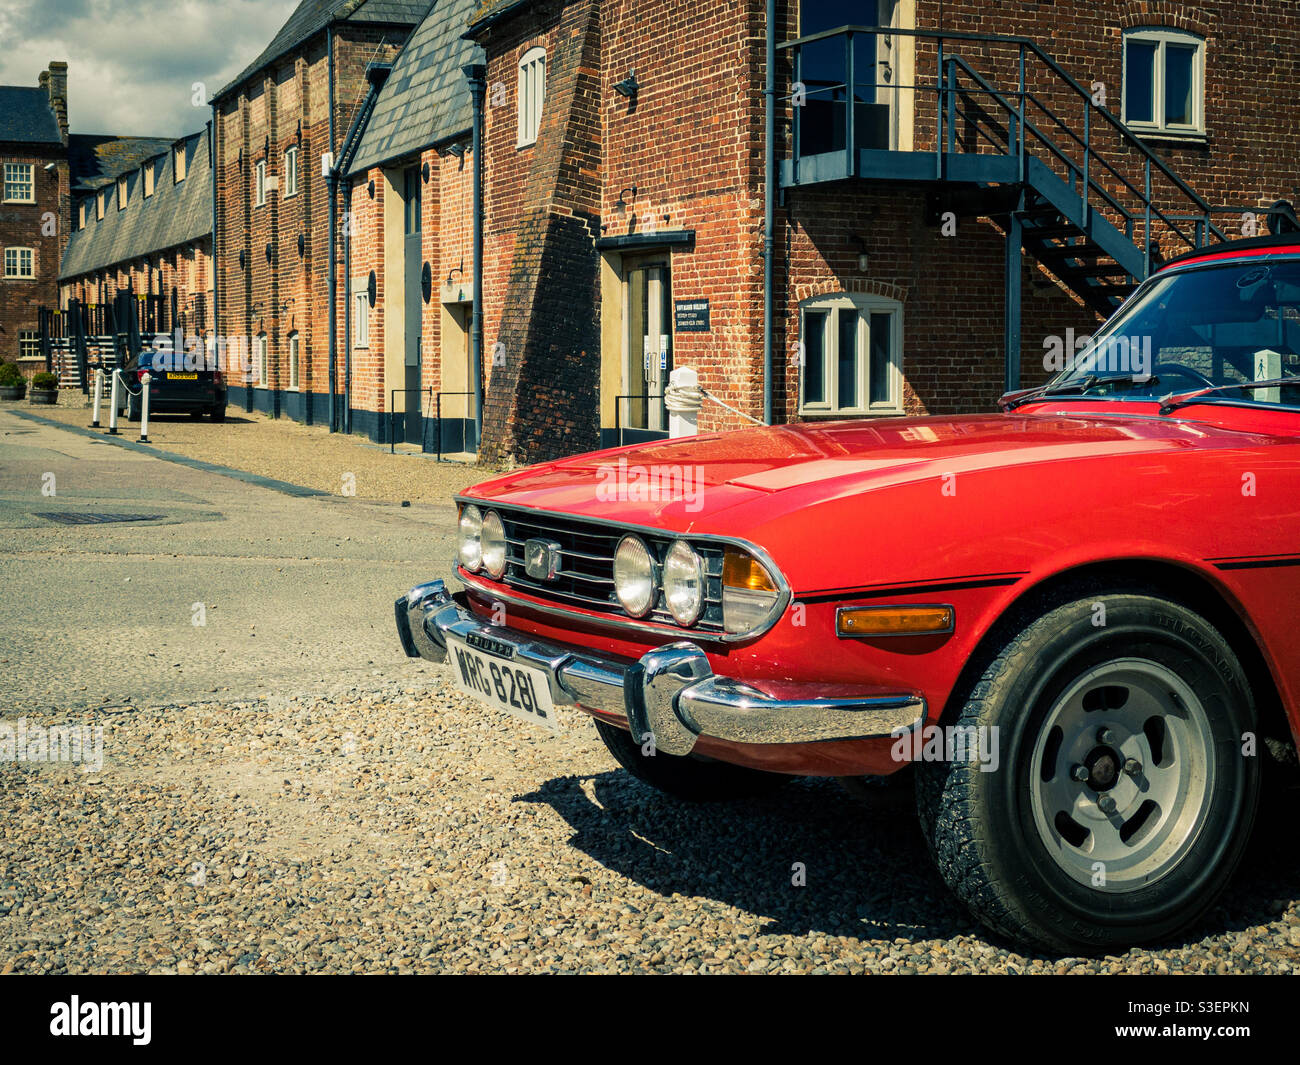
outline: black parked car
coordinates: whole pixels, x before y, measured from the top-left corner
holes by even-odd
[[[189,413],[194,418],[208,412],[214,421],[224,421],[227,404],[227,388],[221,370],[202,366],[188,369],[183,358],[177,359],[170,354],[146,349],[129,359],[122,370],[123,377],[130,390],[123,396],[119,395],[119,408],[129,420],[136,421],[141,417],[141,379],[146,371],[151,375],[149,408],[151,414]]]

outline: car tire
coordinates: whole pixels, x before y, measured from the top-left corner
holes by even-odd
[[[997,728],[998,770],[984,773],[975,759],[917,761],[916,789],[923,831],[943,879],[981,923],[1024,946],[1065,953],[1101,953],[1168,938],[1191,924],[1216,901],[1246,849],[1258,802],[1261,755],[1245,739],[1255,733],[1255,709],[1249,682],[1229,642],[1202,616],[1157,595],[1110,590],[1047,609],[1006,640],[961,699],[947,725],[980,729]]]
[[[204,413],[200,410],[193,410],[188,412],[189,417],[194,420],[197,420],[201,418]]]
[[[223,404],[223,406],[211,408],[211,419],[215,422],[224,422],[226,418],[226,408]]]
[[[689,756],[681,757],[658,752],[650,756],[643,755],[641,745],[634,742],[629,732],[609,723],[595,720],[596,729],[608,750],[619,763],[638,780],[676,798],[694,802],[717,801],[755,797],[775,790],[793,778],[784,774],[769,773],[715,761],[705,760]]]

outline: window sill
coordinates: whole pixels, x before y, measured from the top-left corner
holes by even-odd
[[[843,409],[829,410],[828,409],[800,409],[798,413],[801,418],[814,419],[848,419],[871,418],[887,418],[905,416],[906,412],[901,408],[882,409],[876,408],[868,410],[854,409]]]
[[[29,199],[5,198],[0,203],[6,204],[25,205],[33,205],[37,203],[36,199],[33,198]]]
[[[1146,129],[1127,127],[1130,133],[1143,142],[1149,142],[1177,146],[1207,146],[1209,142],[1209,135],[1205,132],[1184,132]]]
[[[516,147],[518,151],[535,146],[537,142],[537,138],[533,138],[532,140],[524,141],[517,141]]]

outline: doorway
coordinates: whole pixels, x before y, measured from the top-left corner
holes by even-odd
[[[422,344],[422,314],[423,296],[421,280],[423,258],[421,242],[422,218],[422,180],[420,167],[409,167],[404,170],[403,185],[404,230],[404,383],[404,405],[399,409],[405,411],[403,439],[409,443],[423,443]]]
[[[666,252],[625,261],[623,283],[624,358],[622,390],[618,420],[622,429],[641,432],[640,437],[623,434],[625,443],[661,435],[667,431],[663,394],[672,366],[671,333],[671,293],[669,264]]]

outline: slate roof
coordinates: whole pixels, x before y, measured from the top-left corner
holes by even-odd
[[[475,30],[491,24],[511,13],[516,9],[526,7],[531,0],[477,0],[473,12],[468,20],[468,26]]]
[[[334,22],[388,23],[414,27],[428,8],[428,0],[303,0],[263,51],[230,82],[215,94],[214,100],[228,95],[256,71],[272,63]]]
[[[48,90],[43,87],[30,88],[15,86],[0,86],[0,141],[7,142],[62,145],[62,140],[57,118],[50,104]]]
[[[68,148],[73,193],[94,190],[114,183],[120,174],[139,167],[148,158],[169,151],[174,142],[174,138],[122,137],[103,135],[71,134]]]
[[[143,177],[138,167],[129,178],[128,204],[124,210],[118,210],[115,192],[109,191],[103,219],[96,219],[93,196],[87,203],[87,225],[70,234],[58,277],[63,280],[211,235],[212,227],[212,188],[208,154],[208,134],[206,129],[185,139],[189,156],[186,178],[178,184],[174,180],[174,158],[168,141],[166,153],[158,161],[153,195],[143,196]]]
[[[477,45],[461,38],[477,0],[435,0],[395,61],[360,139],[351,169],[352,175],[466,133],[472,125],[472,101],[462,68],[466,64],[484,62],[484,51]]]

